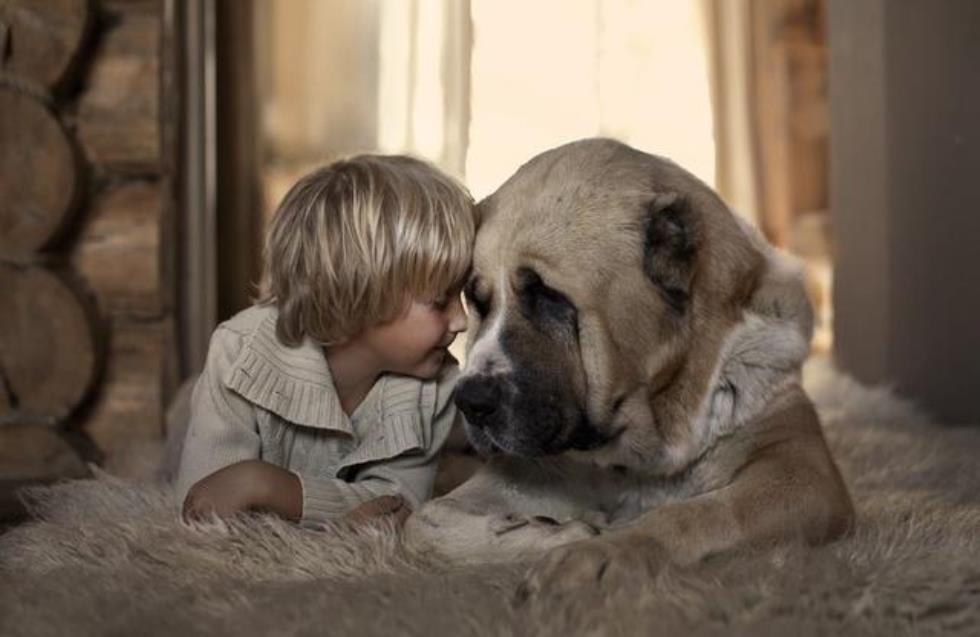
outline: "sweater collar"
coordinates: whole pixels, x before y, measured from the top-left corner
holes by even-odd
[[[305,426],[339,431],[353,435],[352,425],[337,396],[330,370],[320,345],[307,336],[298,347],[287,347],[278,340],[275,331],[277,312],[270,310],[247,338],[225,381],[228,386],[248,400],[291,422]],[[363,401],[375,400],[375,392],[384,388],[376,385]],[[378,383],[385,382],[383,376]]]
[[[224,379],[225,385],[248,400],[290,422],[304,426],[341,432],[362,440],[356,449],[343,460],[342,467],[395,456],[407,451],[427,449],[431,443],[431,421],[437,406],[437,380],[424,381],[404,376],[382,374],[355,412],[358,416],[374,409],[374,418],[368,418],[362,431],[355,432],[351,421],[341,407],[328,364],[320,345],[307,337],[298,348],[287,347],[277,340],[275,327],[278,314],[274,308],[262,308],[265,315],[246,338],[241,351]]]

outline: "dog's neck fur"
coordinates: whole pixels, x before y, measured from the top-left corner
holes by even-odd
[[[656,472],[669,475],[686,470],[713,447],[719,439],[730,435],[759,417],[787,387],[799,385],[801,366],[808,354],[813,317],[802,280],[802,270],[795,260],[769,247],[753,228],[746,226],[745,230],[765,258],[766,264],[758,285],[743,311],[742,318],[715,343],[705,342],[701,345],[714,349],[717,355],[705,358],[714,361],[713,367],[686,370],[683,388],[667,399],[667,403],[657,408],[657,397],[650,397],[654,415],[664,435],[665,451]],[[694,419],[694,427],[670,427],[672,419]],[[687,434],[670,439],[672,429]]]

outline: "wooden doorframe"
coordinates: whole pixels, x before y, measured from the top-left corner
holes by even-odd
[[[186,378],[203,368],[212,331],[218,323],[248,305],[260,270],[261,199],[258,112],[254,67],[253,2],[238,0],[166,0],[169,31],[177,41],[175,65],[178,71],[174,79],[180,104],[175,108],[178,122],[177,208],[175,230],[177,342],[180,379]]]
[[[216,245],[217,273],[217,320],[224,320],[250,305],[260,275],[262,215],[260,108],[256,76],[256,38],[255,27],[257,3],[252,0],[214,0],[215,22],[215,111],[216,119],[215,176],[216,228],[219,239]]]
[[[177,184],[176,241],[176,283],[177,349],[180,378],[185,378],[203,367],[211,334],[217,322],[217,183],[216,166],[217,142],[216,119],[216,0],[167,0],[168,30],[175,35],[175,83],[179,97],[176,109],[179,167],[174,173]]]

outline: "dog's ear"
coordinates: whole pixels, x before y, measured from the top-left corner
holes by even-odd
[[[662,297],[676,313],[683,314],[688,308],[699,245],[699,234],[695,217],[687,200],[675,193],[658,194],[646,207],[643,268],[646,274],[657,287]]]

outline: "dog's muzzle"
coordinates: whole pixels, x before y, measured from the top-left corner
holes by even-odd
[[[492,429],[502,418],[504,394],[509,392],[501,378],[488,376],[476,376],[464,379],[456,386],[455,401],[457,406],[463,413],[469,424],[480,429]]]
[[[467,432],[471,441],[478,450],[488,453],[498,451],[524,457],[535,457],[560,453],[568,449],[588,450],[606,443],[610,439],[590,424],[581,409],[577,408],[572,400],[546,399],[547,391],[533,392],[515,385],[509,377],[501,375],[474,375],[461,380],[456,388],[455,403],[467,420]]]

